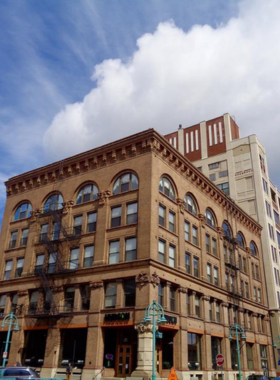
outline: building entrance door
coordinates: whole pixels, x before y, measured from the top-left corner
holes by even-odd
[[[161,377],[162,373],[162,346],[161,342],[159,342],[161,343],[156,345],[155,360],[156,366],[156,370]]]
[[[130,375],[132,371],[132,345],[118,345],[117,354],[117,360],[116,367],[117,377],[125,377]]]

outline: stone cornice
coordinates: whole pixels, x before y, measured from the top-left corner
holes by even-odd
[[[129,158],[152,151],[158,155],[171,166],[176,170],[180,171],[181,175],[210,197],[228,213],[237,218],[239,222],[256,234],[260,236],[262,227],[252,218],[243,211],[232,199],[228,197],[191,163],[180,153],[161,135],[152,128],[147,130],[82,153],[20,175],[12,178],[5,182],[7,192],[7,196],[9,196],[20,193],[68,178],[76,175],[112,164],[118,161],[123,161]],[[103,200],[106,202],[106,195]]]

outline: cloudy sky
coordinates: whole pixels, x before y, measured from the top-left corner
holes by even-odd
[[[279,0],[52,0],[45,1],[31,0],[21,1],[1,0],[0,5],[0,187],[0,221],[6,196],[3,181],[12,176],[148,128],[154,128],[163,134],[177,129],[180,123],[185,127],[223,114],[227,112],[234,116],[243,136],[255,133],[266,148],[271,178],[280,187],[278,169],[280,158],[279,140],[280,110],[280,4]]]

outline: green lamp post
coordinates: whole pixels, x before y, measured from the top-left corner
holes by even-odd
[[[145,311],[145,315],[143,319],[143,323],[152,322],[153,329],[152,330],[153,337],[152,352],[153,357],[152,358],[152,380],[156,379],[155,361],[156,341],[156,336],[160,337],[162,337],[161,333],[157,332],[157,336],[156,333],[156,325],[163,324],[167,322],[167,321],[164,315],[164,311],[162,306],[154,300],[146,309]]]
[[[10,314],[6,315],[2,322],[1,327],[4,328],[6,324],[7,326],[8,324],[8,330],[7,337],[5,345],[5,351],[6,355],[7,355],[10,342],[10,337],[12,328],[12,326],[14,331],[19,331],[18,323],[18,319],[17,318],[14,314],[12,311]],[[7,360],[6,357],[3,357],[2,365],[4,368]]]
[[[229,340],[232,340],[235,335],[236,339],[236,348],[238,360],[239,378],[239,380],[242,380],[241,365],[240,354],[240,350],[242,346],[240,348],[239,342],[239,338],[240,336],[243,341],[246,341],[246,335],[244,330],[241,326],[236,323],[232,326],[230,326],[230,330]]]

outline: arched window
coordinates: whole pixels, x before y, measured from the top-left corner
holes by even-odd
[[[224,237],[228,238],[229,240],[231,237],[231,231],[230,227],[228,223],[224,221],[222,226],[223,230],[223,233]]]
[[[161,177],[159,185],[159,190],[162,192],[171,199],[174,200],[175,200],[175,192],[173,186],[170,181],[170,180],[165,177]]]
[[[17,208],[14,217],[14,221],[30,217],[31,215],[32,207],[30,203],[23,203]]]
[[[184,197],[185,205],[185,209],[191,213],[195,215],[197,215],[197,209],[196,204],[193,198],[190,194],[186,194],[185,199]]]
[[[243,235],[239,232],[237,235],[237,241],[238,245],[242,248],[245,248],[245,241]]]
[[[252,256],[257,256],[257,248],[254,242],[252,241],[251,240],[250,247]]]
[[[63,198],[61,194],[57,193],[52,195],[47,199],[47,200],[44,205],[44,212],[56,210],[59,210],[63,208]]]
[[[113,189],[113,195],[119,194],[124,192],[133,190],[138,189],[138,180],[136,176],[134,174],[130,173],[126,173],[117,178],[118,179],[114,182]]]
[[[95,200],[98,198],[98,193],[99,191],[96,185],[94,184],[88,184],[81,188],[77,196],[76,203],[77,204],[79,204]]]
[[[209,226],[214,228],[215,226],[215,219],[213,214],[211,210],[210,209],[206,209],[205,215],[206,219],[206,222]]]

